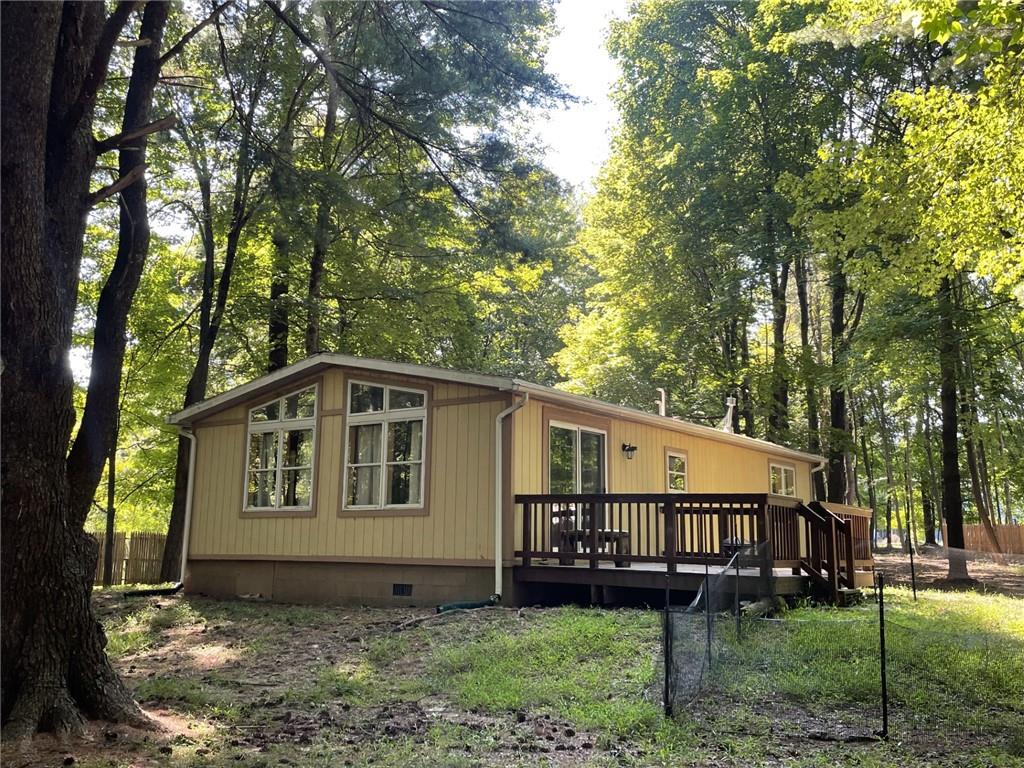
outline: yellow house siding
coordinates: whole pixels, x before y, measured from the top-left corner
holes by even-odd
[[[346,381],[351,378],[368,381],[393,380],[376,372],[339,367],[323,371],[288,387],[288,392],[319,381],[313,515],[289,517],[245,517],[243,512],[248,409],[273,398],[272,394],[214,413],[196,424],[197,450],[189,553],[192,558],[272,559],[277,558],[465,564],[484,564],[493,557],[494,417],[511,402],[509,396],[494,389],[426,379],[396,379],[429,389],[426,514],[373,515],[342,512],[342,479],[346,425]],[[665,492],[665,451],[668,447],[687,453],[689,490],[696,492],[768,492],[770,452],[693,435],[660,426],[544,402],[535,396],[513,416],[508,458],[511,493],[540,493],[545,487],[544,408],[560,410],[559,419],[571,421],[572,412],[606,420],[609,492]],[[784,458],[778,460],[796,467],[797,496],[810,498],[810,463]],[[506,556],[521,545],[521,524],[517,516],[507,513]],[[636,458],[627,461],[620,448],[625,441],[637,446]]]
[[[641,492],[658,493],[667,491],[665,448],[672,448],[687,453],[687,479],[689,491],[710,493],[743,492],[765,493],[769,491],[769,461],[795,466],[798,497],[810,499],[810,463],[788,458],[775,458],[768,452],[644,423],[601,415],[610,422],[607,439],[608,492]],[[543,455],[543,415],[545,407],[556,409],[563,414],[570,409],[563,405],[546,404],[538,398],[533,398],[515,416],[515,445],[512,471],[516,493],[540,493],[544,491],[547,456]],[[623,443],[635,444],[638,450],[632,460],[627,459],[620,448]],[[582,417],[593,416],[592,412],[577,410]]]
[[[422,385],[432,390],[428,412],[427,515],[340,517],[344,458],[346,378],[370,381],[389,380],[376,372],[337,368],[311,379],[321,381],[318,408],[314,515],[305,517],[242,517],[248,409],[274,396],[255,398],[252,402],[216,413],[196,424],[197,450],[189,555],[195,558],[260,557],[386,559],[463,562],[479,562],[491,559],[493,550],[494,417],[507,403],[493,390],[456,383],[423,380]],[[308,385],[304,382],[290,386],[289,391]]]

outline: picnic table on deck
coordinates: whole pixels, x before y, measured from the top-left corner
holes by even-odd
[[[588,552],[592,541],[592,531],[588,529],[573,528],[561,530],[559,534],[559,553],[566,552],[565,556],[560,555],[559,560],[560,565],[571,565],[577,552]],[[615,555],[630,555],[630,538],[629,531],[614,529],[600,529],[596,530],[597,544],[600,550]],[[626,560],[615,560],[614,564],[616,568],[629,567],[630,563]]]

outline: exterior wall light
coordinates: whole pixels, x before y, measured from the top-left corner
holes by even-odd
[[[637,446],[629,443],[623,443],[621,449],[627,460],[632,460],[637,452]]]

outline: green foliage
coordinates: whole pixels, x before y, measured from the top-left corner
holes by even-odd
[[[549,359],[559,347],[557,333],[590,277],[573,250],[578,216],[568,187],[539,165],[522,128],[524,108],[555,106],[568,97],[544,67],[543,54],[554,20],[549,2],[483,4],[471,10],[456,4],[290,4],[284,12],[309,45],[261,1],[232,2],[165,66],[152,111],[178,117],[173,130],[150,137],[148,182],[153,241],[129,323],[117,458],[115,504],[118,530],[165,530],[172,497],[178,439],[163,419],[181,406],[203,336],[218,328],[204,395],[212,395],[264,373],[268,363],[270,311],[285,310],[290,362],[306,356],[306,321],[316,313],[322,326],[318,349],[512,374],[552,383],[557,377]],[[117,199],[113,197],[94,213],[87,238],[74,360],[88,360],[96,303],[116,250]],[[127,77],[113,77],[103,91],[97,125],[116,134]],[[171,13],[168,40],[177,40],[202,19],[206,10],[184,4]],[[103,530],[106,492],[103,481],[88,528]],[[119,75],[129,74],[131,49],[117,50],[113,65]],[[309,288],[315,250],[324,262],[318,289]],[[217,318],[216,299],[226,273],[224,313]],[[332,64],[330,72],[314,54],[313,46]],[[80,365],[77,378],[83,388],[88,376]]]

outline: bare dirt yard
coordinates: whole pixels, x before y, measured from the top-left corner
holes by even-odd
[[[992,555],[984,553],[966,552],[969,575],[978,582],[974,588],[980,592],[991,592],[1024,597],[1024,555]],[[922,547],[915,553],[914,562],[918,587],[947,588],[945,581],[948,575],[948,561],[945,549],[937,547]],[[908,553],[895,551],[887,553],[876,553],[874,557],[877,568],[896,584],[911,585],[911,561]]]
[[[4,748],[4,766],[76,765],[97,768],[137,766],[251,766],[255,768],[331,766],[693,766],[1018,766],[1024,768],[1024,667],[993,668],[988,657],[957,656],[957,685],[946,685],[941,675],[908,677],[922,682],[899,704],[914,724],[887,741],[845,738],[839,719],[867,722],[856,709],[863,682],[847,673],[852,664],[873,670],[871,630],[842,644],[846,656],[808,663],[806,654],[835,636],[851,613],[805,605],[787,613],[800,622],[791,673],[767,694],[760,680],[756,650],[749,679],[739,679],[727,696],[699,700],[671,719],[662,716],[661,613],[636,609],[489,609],[438,615],[430,608],[389,609],[283,605],[243,600],[218,601],[197,597],[129,597],[112,590],[94,596],[109,639],[108,650],[156,726],[150,731],[94,723],[84,737],[62,742],[43,735],[20,753]],[[1024,600],[1008,596],[924,591],[916,604],[904,589],[891,594],[893,616],[939,640],[924,651],[939,667],[950,662],[942,655],[946,634],[967,629],[976,636],[1024,651]],[[916,639],[899,652],[914,656]],[[870,616],[871,604],[856,609]]]

